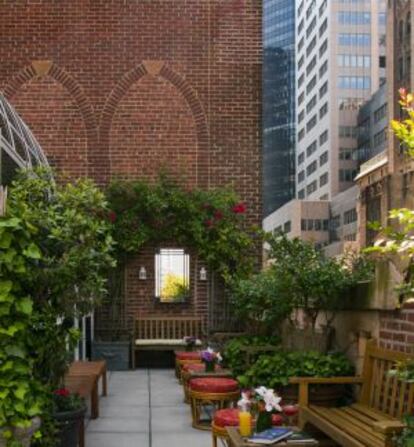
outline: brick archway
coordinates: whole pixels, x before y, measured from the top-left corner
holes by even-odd
[[[129,71],[123,76],[108,96],[102,111],[99,127],[100,131],[101,143],[109,149],[109,136],[113,117],[120,101],[125,96],[132,85],[137,82],[146,75],[163,78],[174,86],[185,101],[188,106],[194,121],[197,135],[198,169],[204,171],[204,175],[200,176],[199,187],[208,187],[209,183],[209,158],[208,129],[207,118],[205,114],[200,100],[197,93],[183,77],[162,61],[143,61],[140,65]]]
[[[91,148],[98,145],[98,138],[97,125],[93,109],[87,97],[78,82],[66,71],[51,61],[46,60],[44,61],[34,61],[28,66],[19,71],[8,83],[5,87],[3,93],[7,99],[12,100],[13,96],[18,92],[23,85],[33,79],[45,76],[49,76],[64,87],[73,99],[80,112],[84,122],[87,137],[88,155]],[[87,164],[91,165],[90,159]]]

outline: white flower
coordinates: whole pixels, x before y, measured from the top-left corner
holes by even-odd
[[[218,352],[216,355],[217,362],[220,363],[221,363],[223,359],[220,353]]]
[[[255,390],[258,395],[262,398],[265,404],[265,409],[269,412],[273,410],[276,410],[280,412],[282,411],[280,404],[282,398],[276,395],[273,389],[269,389],[263,386],[261,386]]]

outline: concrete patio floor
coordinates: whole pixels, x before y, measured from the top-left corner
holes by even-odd
[[[86,442],[86,447],[212,447],[211,432],[196,430],[191,427],[191,420],[190,407],[183,403],[183,392],[175,377],[173,370],[153,370],[140,369],[133,371],[109,373],[108,396],[100,398],[100,417],[95,420],[90,420],[87,425]]]

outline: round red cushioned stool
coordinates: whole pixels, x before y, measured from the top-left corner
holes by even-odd
[[[182,366],[181,371],[181,381],[183,386],[184,398],[184,402],[188,404],[190,403],[189,390],[188,384],[190,379],[195,376],[196,378],[198,373],[203,373],[203,377],[208,377],[209,375],[205,371],[205,363],[189,363],[191,364],[186,364]],[[218,372],[222,370],[221,366],[216,365],[214,370]],[[212,372],[210,375],[213,376],[214,377],[216,373]]]
[[[227,434],[226,427],[231,426],[239,426],[239,410],[234,408],[226,408],[215,412],[212,424],[212,429],[213,447],[217,447],[219,438],[225,441],[229,440]],[[277,426],[283,425],[284,419],[282,415],[278,414],[272,414],[272,425]],[[255,421],[252,419],[252,428],[254,425]]]
[[[211,425],[212,431],[212,443],[213,447],[218,447],[218,439],[222,439],[223,441],[227,441],[228,439],[226,427],[231,426],[239,426],[239,410],[235,408],[226,408],[224,409],[218,410],[215,412],[213,420]]]
[[[185,351],[176,351],[175,354],[175,373],[177,378],[181,383],[181,370],[184,365],[189,364],[196,363],[200,363],[201,361],[201,353],[197,351],[193,351],[189,352]]]
[[[202,419],[203,413],[213,413],[220,409],[232,407],[236,403],[240,396],[240,391],[238,382],[234,379],[222,377],[208,377],[204,378],[194,378],[189,381],[189,393],[192,415],[192,426],[198,429],[211,430],[212,417]]]

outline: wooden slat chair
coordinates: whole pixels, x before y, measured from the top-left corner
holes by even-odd
[[[135,355],[138,350],[183,350],[186,346],[183,340],[184,336],[193,336],[197,338],[196,345],[200,347],[202,343],[201,339],[203,335],[203,322],[202,318],[194,317],[158,317],[154,316],[150,317],[136,317],[132,343],[132,367],[135,368]]]
[[[414,399],[414,384],[407,383],[389,375],[388,371],[394,367],[396,362],[414,358],[414,356],[377,347],[374,342],[367,342],[362,377],[310,378],[293,378],[290,382],[299,384],[300,425],[302,429],[308,424],[312,425],[320,430],[344,447],[387,447],[392,446],[392,437],[403,429],[404,425],[401,421],[403,415],[412,412]],[[360,384],[361,388],[358,402],[352,405],[338,408],[327,408],[309,404],[309,385],[324,384],[347,384]]]

